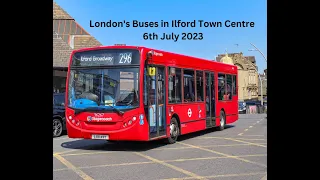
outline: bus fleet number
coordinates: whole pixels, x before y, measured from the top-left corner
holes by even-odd
[[[132,60],[132,53],[120,53],[120,58],[119,63],[122,64],[130,64]]]
[[[203,34],[201,33],[182,33],[182,40],[202,40],[203,38]]]

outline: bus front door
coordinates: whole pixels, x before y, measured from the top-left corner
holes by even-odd
[[[149,70],[148,81],[148,95],[147,93],[148,99],[148,114],[147,118],[149,123],[149,139],[153,139],[161,136],[165,136],[166,135],[166,131],[165,110],[166,110],[165,105],[165,68],[160,66],[154,66]]]

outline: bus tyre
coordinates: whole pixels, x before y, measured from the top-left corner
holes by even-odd
[[[175,117],[173,117],[170,122],[170,135],[167,140],[168,143],[171,144],[175,143],[176,142],[178,137],[180,133],[180,131],[178,123]]]
[[[219,125],[218,130],[222,131],[223,129],[224,131],[225,125],[226,120],[224,111],[220,111],[220,127]]]
[[[57,137],[61,136],[63,128],[62,123],[60,119],[53,119],[53,137]]]

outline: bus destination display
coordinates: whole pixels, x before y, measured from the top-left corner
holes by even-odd
[[[101,66],[120,65],[126,65],[139,64],[139,52],[137,51],[124,51],[126,50],[120,51],[103,50],[99,52],[95,51],[93,51],[81,52],[77,53],[73,56],[73,60],[72,66]]]

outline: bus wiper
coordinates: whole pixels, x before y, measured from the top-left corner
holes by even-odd
[[[115,107],[108,104],[107,105],[115,110],[118,114],[122,116],[124,113],[124,112],[116,108]]]
[[[99,107],[86,107],[88,108],[80,109],[75,109],[75,115],[76,115],[83,112],[92,111],[97,111],[106,110],[106,109]]]
[[[86,107],[88,108],[80,109],[75,109],[75,115],[76,115],[82,112],[93,111],[100,111],[98,112],[103,111],[108,111],[107,109],[100,107]],[[125,112],[121,111],[118,109],[112,106],[108,105],[109,106],[115,110],[119,115],[123,115],[124,113]]]

